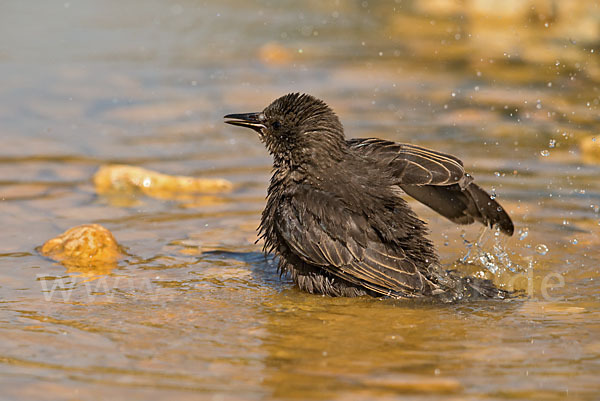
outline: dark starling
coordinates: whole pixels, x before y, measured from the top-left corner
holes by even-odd
[[[264,239],[264,251],[278,254],[280,272],[290,274],[302,291],[333,296],[386,296],[396,298],[434,297],[449,301],[470,297],[505,298],[508,293],[495,287],[490,281],[472,277],[462,277],[441,267],[424,222],[418,218],[401,196],[406,193],[457,224],[468,224],[478,221],[512,236],[514,229],[511,219],[495,199],[473,182],[473,177],[466,173],[460,160],[453,156],[418,146],[373,138],[346,139],[339,118],[324,102],[309,95],[293,93],[277,99],[261,112],[225,115],[228,124],[251,128],[257,132],[273,157],[273,172],[259,230],[260,237]]]

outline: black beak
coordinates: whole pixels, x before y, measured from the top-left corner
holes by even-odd
[[[261,119],[261,113],[257,112],[256,113],[234,114],[230,114],[223,117],[226,119],[231,119],[224,122],[232,125],[250,128],[262,135],[263,134],[262,130],[266,128],[266,127]]]

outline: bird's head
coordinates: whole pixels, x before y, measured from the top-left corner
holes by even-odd
[[[341,123],[331,108],[322,101],[312,96],[305,94],[293,93],[281,97],[275,100],[261,112],[238,114],[230,114],[225,116],[227,124],[250,128],[257,132],[269,151],[274,157],[276,161],[294,163],[313,158],[319,153],[326,153],[333,157],[345,148],[345,140]]]

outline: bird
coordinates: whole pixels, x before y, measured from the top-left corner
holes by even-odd
[[[425,222],[418,217],[403,197],[407,195],[424,204],[453,222],[460,224],[481,223],[511,236],[515,230],[511,218],[497,200],[474,182],[474,178],[466,172],[462,161],[455,156],[415,145],[374,138],[360,138],[346,139],[343,127],[335,112],[323,101],[308,94],[291,93],[278,98],[260,112],[225,115],[225,123],[254,130],[273,158],[273,170],[257,236],[264,241],[263,252],[277,255],[279,274],[289,274],[301,291],[333,297],[428,298],[451,302],[465,299],[510,298],[511,292],[498,288],[489,280],[461,275],[442,266]]]

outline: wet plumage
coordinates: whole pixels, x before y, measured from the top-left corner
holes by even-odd
[[[401,196],[405,193],[458,224],[469,224],[477,221],[491,227],[495,226],[508,235],[512,235],[514,228],[510,218],[496,200],[473,182],[473,178],[465,172],[462,161],[453,156],[414,145],[396,143],[374,138],[346,140],[342,126],[334,112],[323,102],[309,95],[289,94],[276,100],[261,112],[227,115],[228,123],[254,129],[273,156],[273,172],[260,227],[265,252],[275,252],[279,257],[279,270],[289,274],[303,291],[334,296],[388,296],[398,298],[434,296],[448,301],[468,297],[506,297],[506,293],[486,280],[460,276],[441,267],[433,245],[428,238],[425,223],[418,218]]]

